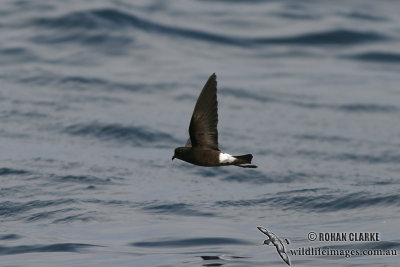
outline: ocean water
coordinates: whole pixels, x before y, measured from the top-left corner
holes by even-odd
[[[286,266],[273,246],[262,245],[266,237],[255,227],[262,226],[291,243],[284,245],[293,266],[398,266],[400,244],[400,3],[396,1],[263,1],[137,0],[48,1],[4,0],[0,5],[0,266]],[[218,81],[219,121],[219,143],[222,151],[232,154],[252,153],[259,169],[243,169],[232,166],[221,168],[204,168],[171,159],[175,147],[183,145],[187,141],[189,123],[196,99],[208,77],[215,71]],[[329,240],[309,240],[309,233],[379,233],[379,241]],[[398,255],[292,255],[303,248],[348,251],[396,251]]]

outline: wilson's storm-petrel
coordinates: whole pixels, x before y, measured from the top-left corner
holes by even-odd
[[[218,133],[217,128],[218,118],[217,85],[216,76],[214,72],[209,78],[201,92],[194,109],[189,128],[189,133],[190,137],[185,146],[176,148],[172,159],[177,158],[192,164],[201,166],[210,167],[233,165],[245,168],[257,168],[257,165],[250,165],[253,155],[249,154],[238,156],[233,156],[229,154],[221,152],[218,147]]]

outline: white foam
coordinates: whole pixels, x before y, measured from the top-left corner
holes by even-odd
[[[225,153],[222,153],[222,151],[219,155],[219,162],[222,163],[233,163],[236,159],[236,158],[229,154]]]

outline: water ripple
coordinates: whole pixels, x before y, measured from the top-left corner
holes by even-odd
[[[400,154],[396,154],[389,152],[383,152],[377,155],[371,154],[366,154],[346,153],[330,154],[324,151],[305,150],[299,150],[295,152],[297,155],[310,157],[311,158],[316,158],[323,159],[327,161],[331,160],[346,161],[351,161],[361,163],[377,164],[392,163],[400,163]]]
[[[300,193],[288,192],[283,192],[276,196],[256,198],[258,199],[239,200],[233,201],[229,200],[225,201],[217,201],[215,205],[224,207],[229,206],[239,207],[254,206],[259,206],[270,205],[285,210],[292,210],[312,212],[333,212],[341,210],[346,210],[378,206],[379,207],[400,206],[400,196],[397,194],[387,194],[383,195],[378,193],[374,194],[362,192],[350,193],[343,195],[339,195],[326,192],[320,195],[310,195],[309,192]]]
[[[95,214],[95,212],[87,212],[85,213],[77,214],[65,216],[65,217],[57,219],[55,219],[52,223],[56,224],[59,223],[69,223],[77,221],[86,222],[90,221],[95,220],[95,217],[93,216],[88,215],[91,214]]]
[[[313,33],[308,33],[300,34],[295,36],[291,36],[275,38],[262,38],[255,40],[256,43],[265,44],[272,44],[313,45],[351,45],[371,42],[382,41],[390,38],[379,33],[371,32],[362,32],[353,30],[341,29],[337,29],[335,30],[329,30]]]
[[[400,63],[400,53],[389,52],[373,51],[369,51],[371,52],[367,52],[355,54],[351,55],[343,56],[343,58],[351,59],[361,61],[367,62],[388,63]]]
[[[75,208],[65,208],[63,209],[55,210],[51,211],[47,211],[35,213],[27,218],[26,222],[31,222],[38,221],[51,218],[52,217],[55,215],[60,214],[64,214],[68,212],[78,210]]]
[[[260,171],[256,170],[248,170],[246,171],[237,171],[233,173],[226,175],[223,179],[224,181],[233,182],[231,181],[238,182],[242,182],[259,184],[278,183],[289,183],[295,181],[299,182],[308,179],[315,176],[315,174],[309,174],[301,172],[295,172],[289,171],[286,173],[276,173],[266,174]]]
[[[10,47],[8,48],[4,48],[0,49],[0,54],[2,57],[2,64],[19,63],[25,63],[38,60],[39,59],[37,55],[36,55],[31,51],[25,48],[21,47]]]
[[[129,126],[125,126],[118,124],[106,124],[95,122],[87,124],[77,124],[71,125],[65,128],[64,131],[65,132],[72,135],[83,136],[89,136],[97,138],[103,140],[113,140],[121,142],[125,142],[130,143],[136,146],[141,146],[158,145],[164,143],[168,144],[175,143],[179,143],[179,141],[174,138],[169,134],[154,130],[143,127]]]
[[[387,19],[386,18],[370,14],[360,12],[356,11],[352,11],[354,12],[350,12],[344,13],[346,12],[339,13],[339,15],[353,19],[363,20],[377,22],[387,21]]]
[[[296,106],[298,107],[310,109],[326,109],[336,111],[351,113],[394,113],[399,111],[399,107],[393,105],[387,104],[360,103],[340,104],[321,103],[315,102],[310,102],[297,99],[298,100],[291,100],[286,96],[274,97],[266,96],[259,94],[250,92],[245,90],[228,88],[222,88],[220,93],[242,99],[246,99],[263,103],[267,103],[270,102]]]
[[[4,235],[0,235],[0,240],[16,240],[22,238],[19,235],[15,234],[6,234]]]
[[[64,32],[60,32],[49,35],[47,34],[41,34],[37,35],[30,40],[38,44],[64,44],[68,42],[77,42],[84,45],[98,48],[97,50],[101,49],[102,52],[110,53],[115,55],[124,53],[124,49],[132,48],[133,39],[129,37],[125,36],[121,36],[111,33],[93,33],[89,34],[85,32],[77,32],[72,33]]]
[[[108,178],[101,178],[89,175],[66,175],[62,176],[54,175],[52,177],[54,181],[61,182],[69,182],[82,184],[99,185],[104,185],[115,184],[114,179],[110,177]]]
[[[204,212],[200,211],[198,207],[194,207],[191,205],[183,203],[164,203],[162,204],[153,204],[142,208],[142,210],[157,214],[169,214],[187,216],[205,216],[207,217],[214,216],[216,215],[210,212]]]
[[[177,247],[200,246],[204,246],[227,245],[243,245],[252,244],[244,240],[232,238],[218,237],[202,237],[200,238],[193,238],[175,239],[169,238],[157,239],[149,241],[143,241],[131,243],[132,246],[141,247]]]
[[[148,33],[153,33],[186,38],[228,45],[247,47],[254,45],[280,45],[284,44],[289,45],[349,45],[387,40],[390,37],[372,31],[362,32],[354,30],[340,29],[327,30],[314,33],[304,33],[292,36],[270,37],[241,37],[219,34],[195,29],[185,28],[174,26],[169,26],[125,12],[114,9],[99,9],[69,13],[60,17],[50,18],[39,18],[32,21],[31,23],[36,26],[57,29],[81,29],[85,30],[108,29],[120,29],[124,27],[134,27]],[[72,40],[81,40],[83,36],[67,36]]]
[[[398,108],[395,106],[389,105],[369,104],[361,104],[355,103],[357,104],[350,104],[340,105],[336,108],[339,110],[349,112],[359,112],[378,113],[386,113],[397,112]]]
[[[16,169],[6,168],[2,167],[4,168],[0,168],[0,176],[7,175],[16,175],[29,174],[29,172],[25,170]]]
[[[77,200],[69,199],[57,199],[55,200],[36,200],[25,202],[18,202],[6,201],[0,202],[0,216],[5,217],[5,218],[10,217],[21,214],[34,209],[49,207],[63,205],[73,203],[77,202],[75,201]]]
[[[77,243],[57,243],[59,244],[43,245],[30,245],[12,246],[6,247],[8,246],[0,246],[0,255],[7,255],[20,254],[30,253],[53,252],[81,252],[83,249],[98,246],[96,245]]]
[[[303,134],[299,135],[294,135],[293,137],[297,139],[314,141],[323,142],[335,143],[339,143],[343,142],[343,143],[351,141],[349,138],[347,138],[339,136],[332,136],[313,134]]]
[[[364,103],[339,104],[330,104],[311,102],[293,101],[289,101],[286,103],[293,105],[303,108],[312,109],[328,109],[336,111],[351,113],[391,113],[398,112],[399,108],[396,106],[387,104],[387,105],[378,104]]]

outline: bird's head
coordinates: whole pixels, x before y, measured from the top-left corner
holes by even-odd
[[[179,147],[175,149],[174,154],[172,158],[173,161],[175,158],[182,159],[183,155],[187,152],[189,148],[187,147]]]
[[[268,240],[264,240],[263,244],[266,245],[272,245],[272,243],[271,239],[266,239]]]

